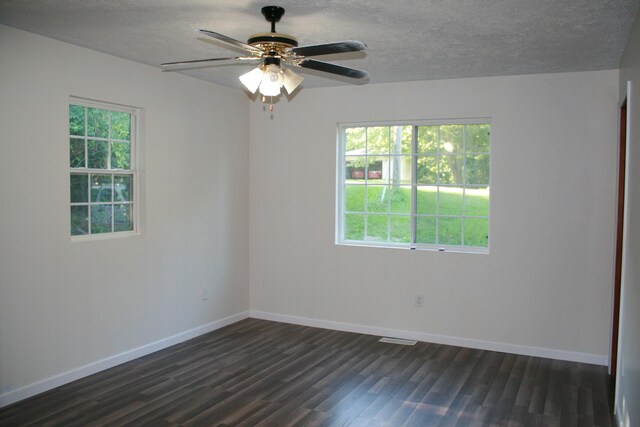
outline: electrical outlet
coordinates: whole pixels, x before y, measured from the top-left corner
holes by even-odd
[[[414,297],[414,307],[418,307],[419,308],[423,307],[424,301],[424,296],[422,295],[416,294]]]
[[[207,301],[209,298],[209,291],[208,287],[203,287],[201,291],[201,300],[203,301]]]

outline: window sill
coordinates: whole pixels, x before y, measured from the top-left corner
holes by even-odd
[[[490,251],[489,248],[475,247],[441,246],[421,245],[395,244],[387,242],[372,242],[350,241],[337,241],[336,245],[341,246],[364,247],[372,248],[395,249],[401,249],[413,251],[441,252],[444,253],[455,253],[472,254],[489,255]]]
[[[82,242],[102,240],[108,240],[124,238],[136,236],[140,235],[140,233],[136,231],[127,231],[123,232],[107,233],[101,234],[81,235],[71,236],[71,242]]]

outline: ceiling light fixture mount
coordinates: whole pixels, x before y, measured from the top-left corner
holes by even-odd
[[[261,11],[267,21],[271,23],[271,33],[259,33],[251,35],[248,40],[248,44],[257,47],[267,49],[271,47],[279,49],[284,49],[298,46],[298,40],[294,37],[286,34],[276,33],[276,23],[280,21],[285,12],[284,8],[276,6],[266,6],[261,9]]]

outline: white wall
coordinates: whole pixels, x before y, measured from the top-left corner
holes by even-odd
[[[257,103],[251,106],[251,315],[356,329],[385,328],[472,346],[503,349],[606,364],[609,343],[615,207],[617,71],[592,72],[433,81],[301,90],[293,100],[276,103],[273,118]],[[338,122],[490,117],[492,121],[491,255],[481,255],[339,246],[334,245],[336,128]],[[424,308],[413,308],[414,293],[425,295]]]
[[[204,330],[236,313],[247,315],[249,301],[248,256],[248,100],[241,92],[181,76],[5,27],[0,25],[0,232],[0,403],[6,403],[57,383],[49,379],[63,373],[61,382],[73,378],[78,368],[203,326]],[[140,174],[143,185],[142,235],[130,238],[72,243],[69,236],[68,99],[72,95],[144,108],[143,166]],[[209,301],[201,301],[201,288],[209,287]]]
[[[619,343],[619,351],[616,396],[616,412],[621,425],[631,426],[640,425],[640,261],[640,230],[638,223],[640,216],[640,146],[640,18],[636,18],[631,40],[625,52],[621,66],[620,79],[621,101],[627,94],[627,82],[631,81],[631,91],[627,99],[628,114],[627,133],[627,183],[623,267]]]

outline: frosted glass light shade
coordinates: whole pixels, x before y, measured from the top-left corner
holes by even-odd
[[[263,77],[263,72],[261,68],[257,67],[249,72],[240,76],[239,78],[241,82],[250,92],[255,94],[262,81]]]
[[[299,85],[303,81],[303,77],[300,76],[288,69],[284,69],[283,72],[284,81],[283,84],[288,94],[291,94]]]

